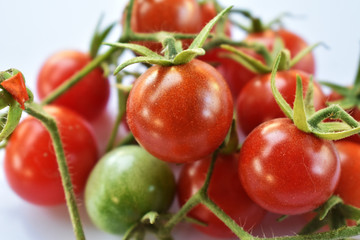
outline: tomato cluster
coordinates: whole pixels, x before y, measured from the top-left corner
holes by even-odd
[[[151,65],[135,80],[126,96],[125,116],[128,126],[129,138],[134,138],[135,144],[126,146],[129,142],[123,142],[101,157],[90,121],[103,114],[109,100],[110,84],[104,70],[98,66],[91,68],[75,86],[67,85],[68,81],[94,62],[88,53],[76,51],[61,51],[47,59],[39,72],[37,87],[38,96],[47,103],[52,94],[62,88],[69,88],[43,108],[55,119],[58,127],[75,194],[79,197],[85,188],[84,205],[93,223],[104,231],[117,234],[125,234],[129,229],[141,235],[147,230],[147,220],[152,224],[151,230],[161,234],[168,218],[167,212],[177,194],[179,206],[186,208],[188,203],[204,191],[206,195],[199,195],[201,199],[192,209],[188,209],[187,216],[197,221],[193,226],[204,233],[221,238],[234,237],[234,232],[219,217],[220,213],[206,207],[205,201],[211,201],[234,222],[248,232],[261,223],[267,212],[288,215],[298,215],[316,210],[335,194],[341,197],[346,204],[360,207],[360,191],[358,191],[360,146],[355,138],[335,142],[317,137],[311,133],[300,130],[294,122],[286,117],[274,97],[271,81],[274,76],[276,87],[289,106],[293,106],[298,85],[297,78],[301,79],[304,98],[309,88],[313,93],[313,105],[316,110],[325,108],[328,99],[317,82],[310,80],[315,72],[315,61],[312,53],[307,53],[295,64],[279,70],[276,74],[258,73],[246,64],[229,57],[230,51],[224,49],[218,44],[203,56],[194,57],[178,64]],[[55,205],[66,201],[56,159],[56,152],[50,136],[45,127],[35,117],[28,117],[20,123],[8,140],[4,163],[5,173],[10,186],[23,199],[38,205]],[[130,38],[126,41],[147,47],[160,63],[160,55],[168,55],[169,48],[174,47],[178,52],[180,41],[184,49],[191,47],[190,34],[196,35],[218,13],[219,7],[215,1],[198,2],[194,0],[133,0],[130,23],[123,20],[121,24],[129,24],[133,35],[143,38],[147,33],[152,38],[160,31],[184,34],[173,46],[151,40],[134,40]],[[241,53],[262,63],[267,61],[266,56],[250,46],[262,46],[268,54],[277,48],[277,41],[281,41],[284,49],[293,57],[308,47],[305,41],[294,33],[282,28],[277,30],[269,28],[249,33],[243,41],[251,47],[236,47]],[[213,38],[231,40],[231,23],[227,20],[222,24],[217,25],[222,32],[212,30]],[[237,138],[241,140],[242,146],[225,151]],[[342,98],[332,93],[330,100]],[[146,64],[152,61],[143,57]],[[210,37],[205,43],[212,43]],[[113,64],[107,58],[106,64]],[[357,114],[357,107],[352,113]],[[120,89],[125,89],[121,83]]]

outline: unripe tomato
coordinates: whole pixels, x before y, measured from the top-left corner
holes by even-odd
[[[85,203],[86,209],[91,219],[96,226],[104,231],[116,234],[123,234],[130,227],[137,222],[149,211],[156,211],[160,213],[166,212],[170,206],[173,200],[176,186],[174,177],[170,168],[166,163],[155,158],[139,146],[130,145],[118,148],[105,155],[97,164],[91,173],[88,180],[85,191]]]

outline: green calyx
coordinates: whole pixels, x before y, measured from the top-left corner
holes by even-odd
[[[247,47],[253,50],[263,56],[265,61],[265,64],[253,57],[230,45],[224,44],[220,47],[227,50],[231,53],[222,55],[222,56],[232,59],[245,67],[249,70],[257,74],[264,74],[272,72],[272,67],[278,56],[280,54],[282,55],[280,63],[278,65],[278,70],[282,71],[289,70],[316,47],[320,45],[320,43],[315,44],[306,48],[301,51],[295,56],[291,59],[290,52],[286,49],[285,49],[282,41],[279,37],[275,41],[274,46],[272,52],[269,52],[266,47],[261,44],[249,44]]]
[[[14,130],[20,121],[21,116],[23,110],[20,104],[12,94],[5,89],[2,85],[6,80],[10,79],[18,74],[22,74],[18,70],[14,69],[8,69],[10,70],[0,72],[0,89],[1,87],[0,96],[0,109],[8,108],[7,112],[1,114],[0,127],[0,142],[6,140]],[[28,89],[24,89],[25,93],[29,96],[29,100],[26,102],[31,102],[33,98],[31,93]],[[13,86],[14,88],[17,86]]]
[[[197,56],[205,54],[205,50],[202,47],[208,37],[210,32],[213,27],[219,20],[223,16],[228,12],[229,12],[232,7],[228,7],[222,11],[207,24],[192,42],[188,49],[182,50],[181,46],[181,42],[177,41],[171,34],[164,34],[164,36],[160,37],[162,39],[163,49],[164,55],[157,54],[146,47],[137,44],[125,43],[104,43],[107,45],[114,47],[122,48],[126,48],[131,50],[142,56],[140,56],[129,60],[121,64],[115,69],[114,74],[116,74],[124,68],[131,64],[138,63],[143,62],[141,63],[155,64],[163,66],[168,66],[185,64],[189,62]]]
[[[313,233],[319,230],[324,226],[328,225],[331,230],[334,230],[346,227],[347,225],[346,220],[352,220],[357,222],[358,225],[360,217],[360,209],[344,203],[340,197],[334,195],[326,202],[320,207],[314,211],[315,215],[302,229],[299,233],[299,235],[304,235]]]
[[[281,61],[282,54],[279,54],[274,65],[271,77],[271,88],[277,103],[287,117],[291,119],[298,128],[303,131],[308,133],[312,133],[320,138],[331,140],[338,140],[355,134],[360,133],[360,124],[353,118],[342,108],[338,105],[334,104],[327,107],[316,112],[314,108],[313,99],[313,84],[312,79],[309,83],[309,86],[304,99],[303,94],[303,87],[301,78],[297,75],[296,84],[296,93],[293,110],[282,96],[275,85],[275,78],[278,67]],[[335,121],[326,121],[324,120],[337,120]]]
[[[323,85],[329,87],[335,92],[342,96],[342,98],[338,100],[328,102],[327,104],[329,105],[333,104],[337,104],[346,110],[350,110],[354,108],[359,108],[360,110],[360,61],[359,59],[358,66],[358,67],[355,79],[353,86],[349,87],[346,87],[332,83],[328,82],[319,82]]]

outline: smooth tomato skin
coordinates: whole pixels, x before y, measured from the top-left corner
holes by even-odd
[[[276,118],[286,117],[276,102],[271,90],[271,72],[270,74],[258,75],[246,84],[240,93],[235,105],[237,117],[238,130],[245,136],[249,134],[255,127],[268,120]],[[277,72],[275,82],[276,85],[281,94],[288,103],[292,106],[295,98],[296,86],[296,77],[298,74],[301,78],[303,83],[304,97],[307,90],[309,79],[309,75],[303,72],[296,70],[290,70],[286,71],[281,71]],[[325,107],[326,98],[319,85],[314,81],[314,105],[316,110],[318,110]]]
[[[255,226],[260,223],[266,213],[266,211],[253,202],[246,194],[239,180],[237,169],[237,159],[235,155],[221,155],[216,161],[214,171],[210,183],[208,191],[209,197],[233,219],[248,232]],[[184,205],[189,198],[193,195],[203,186],[211,160],[211,158],[206,158],[192,163],[188,163],[183,166],[181,170],[178,182],[178,197],[180,205]],[[206,234],[217,237],[224,238],[234,237],[235,236],[229,228],[207,208],[203,205],[198,205],[190,211],[188,215],[207,224],[207,227],[194,224],[197,229]]]
[[[323,204],[334,192],[340,177],[340,161],[335,147],[332,141],[323,140],[301,131],[287,118],[278,118],[266,122],[260,125],[249,134],[242,146],[239,158],[239,175],[244,188],[251,199],[265,209],[274,213],[289,215],[300,214],[311,211]]]
[[[108,79],[104,77],[102,69],[98,67],[93,70],[74,86],[52,103],[63,106],[64,106],[78,113],[88,120],[91,120],[98,116],[106,107],[110,93],[110,87]],[[37,81],[37,91],[40,99],[44,99],[47,96],[59,86],[88,64],[93,59],[86,53],[73,50],[66,50],[64,51],[60,51],[54,54],[47,59],[40,70]]]
[[[176,185],[174,176],[169,166],[164,162],[157,159],[151,155],[142,148],[134,145],[128,145],[116,149],[106,154],[97,164],[91,173],[87,182],[85,192],[85,207],[91,219],[96,226],[105,231],[116,234],[124,234],[130,227],[141,219],[143,215],[150,211],[156,211],[160,213],[166,212],[172,203],[176,190]]]
[[[337,150],[339,154],[341,166],[341,174],[339,182],[335,192],[338,195],[343,199],[346,204],[349,204],[359,208],[360,206],[360,191],[359,187],[360,181],[360,161],[359,163],[360,155],[360,144],[349,141],[336,141],[335,144]]]
[[[161,31],[184,33],[190,34],[197,33],[201,30],[201,23],[202,19],[199,4],[194,0],[135,0],[131,20],[131,27],[134,32],[143,33],[151,33]],[[162,49],[161,43],[149,42],[141,42],[140,44],[145,46],[158,53],[160,53]],[[192,39],[182,41],[184,50],[192,43]]]
[[[308,46],[304,39],[297,35],[285,29],[280,29],[276,31],[270,29],[259,33],[251,33],[246,37],[245,41],[262,43],[271,51],[273,47],[276,37],[280,37],[283,42],[285,48],[289,50],[291,54],[291,58],[295,57],[297,54]],[[315,74],[315,60],[313,54],[309,53],[301,59],[298,63],[293,66],[293,70],[294,69],[300,70],[312,75]]]
[[[171,162],[181,163],[198,160],[209,155],[218,148],[223,141],[230,127],[233,116],[233,103],[230,91],[224,79],[213,67],[199,60],[195,59],[186,64],[168,67],[154,66],[150,68],[135,81],[127,102],[127,120],[129,127],[137,141],[148,151],[159,159]]]
[[[11,136],[6,147],[4,164],[6,177],[11,188],[23,199],[31,203],[39,205],[54,205],[65,203],[65,197],[57,162],[50,135],[40,121],[32,117],[29,117],[20,123]],[[81,117],[72,111],[62,107],[54,106],[46,106],[45,111],[53,116],[57,122],[67,161],[75,193],[78,195],[83,191],[88,175],[98,159],[98,152],[94,134],[89,124]]]

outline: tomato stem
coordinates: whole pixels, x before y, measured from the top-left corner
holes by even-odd
[[[60,136],[60,135],[55,119],[44,111],[38,104],[31,103],[25,105],[25,111],[30,115],[36,118],[41,121],[48,131],[51,137],[53,144],[60,173],[63,187],[65,194],[66,201],[74,231],[77,240],[84,240],[85,236],[82,225],[76,201],[76,197],[73,190],[73,187],[67,164],[62,142]]]
[[[110,48],[108,51],[101,55],[99,55],[94,59],[87,65],[82,69],[62,84],[57,88],[41,102],[41,105],[44,105],[52,103],[54,101],[69,89],[77,83],[84,77],[93,70],[97,67],[104,61],[110,57],[114,52],[119,51],[121,51],[116,48]]]
[[[128,90],[122,88],[118,88],[117,92],[118,98],[118,110],[119,110],[112,130],[111,135],[107,144],[106,151],[107,152],[108,152],[113,149],[119,127],[122,120],[125,115],[126,109],[126,103],[129,92]],[[118,78],[117,79],[117,83],[120,84],[121,84],[123,78],[122,76]]]

